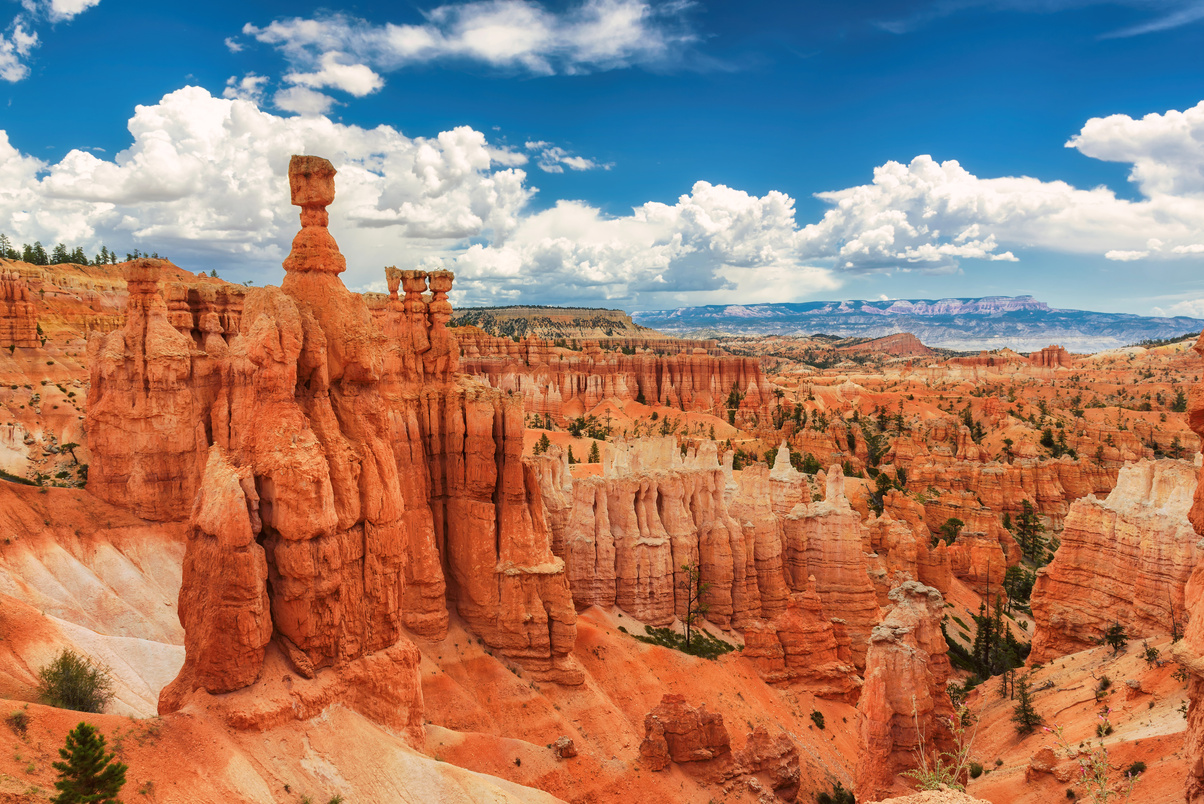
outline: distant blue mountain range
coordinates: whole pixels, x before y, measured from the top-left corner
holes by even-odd
[[[877,337],[908,331],[930,346],[959,350],[992,350],[1006,347],[1026,353],[1056,343],[1073,352],[1095,352],[1153,339],[1169,338],[1204,329],[1204,320],[1190,317],[1152,317],[1127,314],[1055,309],[1031,296],[872,301],[860,300],[794,303],[713,305],[631,313],[638,324],[681,336],[747,335],[756,334],[805,335],[820,333],[849,337]]]

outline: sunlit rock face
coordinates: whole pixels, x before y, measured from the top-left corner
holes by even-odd
[[[391,298],[379,317],[338,279],[346,264],[326,226],[326,206],[334,200],[334,168],[318,157],[294,157],[289,173],[294,202],[303,212],[282,286],[248,290],[236,316],[201,315],[199,338],[174,325],[159,282],[159,262],[138,260],[127,269],[129,309],[125,328],[93,339],[89,429],[94,435],[90,490],[149,519],[190,521],[180,607],[188,654],[181,675],[161,696],[161,709],[173,711],[194,688],[223,693],[255,682],[272,638],[303,677],[333,666],[364,680],[400,668],[409,680],[387,695],[400,709],[388,719],[404,725],[422,708],[415,677],[417,656],[402,629],[435,639],[446,633],[449,601],[488,644],[528,666],[539,677],[574,684],[581,678],[570,657],[576,622],[562,561],[553,554],[538,482],[521,460],[523,420],[520,401],[456,374],[459,353],[449,332],[451,273],[388,271]]]

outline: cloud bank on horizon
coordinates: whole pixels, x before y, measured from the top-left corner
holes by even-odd
[[[955,162],[922,157],[877,166],[870,183],[817,195],[831,206],[819,221],[799,226],[792,197],[774,190],[760,196],[699,180],[673,203],[648,201],[626,215],[610,216],[582,200],[561,200],[543,211],[532,211],[526,153],[498,147],[473,128],[459,127],[431,138],[409,137],[386,125],[367,129],[312,115],[278,116],[245,99],[216,97],[201,87],[186,87],[136,111],[128,124],[134,143],[111,159],[75,149],[53,165],[18,151],[0,134],[0,219],[11,221],[10,239],[91,245],[126,242],[168,254],[185,265],[258,268],[280,265],[298,224],[287,202],[286,166],[291,153],[318,153],[332,159],[340,171],[331,227],[349,258],[349,287],[380,288],[379,266],[398,263],[455,269],[460,303],[508,303],[516,301],[605,302],[647,307],[741,299],[746,302],[787,300],[783,288],[804,287],[808,296],[837,289],[848,275],[890,271],[955,272],[963,259],[1014,262],[1018,250],[1033,248],[1127,260],[1171,260],[1204,254],[1204,105],[1134,118],[1122,115],[1090,119],[1066,145],[1092,158],[1127,163],[1140,200],[1123,199],[1107,188],[1080,189],[1063,182],[1024,177],[978,178]],[[526,143],[545,171],[564,162],[547,143]],[[1170,308],[1171,313],[1199,314],[1204,306],[1188,300]]]

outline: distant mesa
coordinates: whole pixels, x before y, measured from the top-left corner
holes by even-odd
[[[1021,352],[1034,352],[1054,342],[1062,345],[1069,351],[1079,353],[1098,352],[1148,340],[1171,338],[1204,328],[1204,320],[1182,316],[1170,318],[1052,308],[1030,296],[870,301],[860,300],[741,305],[715,305],[636,312],[631,315],[635,323],[667,333],[695,337],[720,337],[724,335],[805,335],[823,333],[845,337],[878,338],[908,332],[930,347],[958,350],[994,350],[1006,347]]]

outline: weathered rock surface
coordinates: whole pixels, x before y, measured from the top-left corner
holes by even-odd
[[[0,346],[29,347],[36,347],[40,345],[36,312],[30,297],[29,288],[17,271],[3,268],[0,272]]]
[[[1126,465],[1120,472],[1116,486],[1104,501],[1088,495],[1072,504],[1053,563],[1039,571],[1032,596],[1032,610],[1036,623],[1031,656],[1035,663],[1097,645],[1110,624],[1120,621],[1132,639],[1169,633],[1176,622],[1180,631],[1187,620],[1183,589],[1201,556],[1198,537],[1187,518],[1196,485],[1196,467],[1184,461],[1158,460]]]
[[[288,259],[283,287],[254,289],[232,302],[216,298],[195,317],[182,304],[171,310],[157,284],[161,264],[140,260],[129,266],[130,308],[125,328],[95,340],[89,423],[94,434],[90,490],[147,518],[169,520],[192,515],[180,609],[189,653],[185,669],[160,702],[165,711],[176,708],[194,688],[223,693],[252,683],[260,673],[266,641],[273,634],[296,672],[307,678],[327,667],[364,667],[357,695],[373,688],[375,652],[408,653],[402,628],[439,639],[447,627],[447,599],[488,644],[523,663],[539,677],[571,683],[581,680],[571,661],[575,615],[560,559],[553,555],[538,483],[521,459],[523,422],[520,402],[455,374],[459,354],[446,326],[452,277],[448,272],[388,272],[391,294],[385,314],[374,318],[361,297],[346,290],[337,276],[346,265],[326,227],[326,207],[334,198],[332,165],[316,157],[297,157],[290,166],[290,182],[303,225]],[[410,715],[394,711],[389,721],[408,722]],[[416,660],[391,663],[416,671]],[[397,691],[418,683],[398,678]],[[412,700],[392,693],[385,700]]]
[[[844,490],[844,478],[839,465],[828,470],[826,495],[824,501],[797,505],[785,519],[785,563],[788,584],[792,590],[803,590],[813,576],[816,590],[825,608],[839,628],[838,636],[848,639],[854,665],[863,669],[871,631],[881,618],[874,587],[867,572],[867,562],[864,547],[870,540],[860,515],[850,505]]]
[[[1190,576],[1184,592],[1184,603],[1190,618],[1184,638],[1175,645],[1173,655],[1188,671],[1188,691],[1190,702],[1187,714],[1185,745],[1188,763],[1188,777],[1186,781],[1185,800],[1190,804],[1204,803],[1204,566],[1197,565]],[[1191,428],[1198,435],[1204,438],[1204,382],[1191,387],[1188,402],[1188,417]],[[1203,467],[1198,471],[1196,487],[1188,517],[1196,533],[1204,537],[1204,483],[1198,475],[1204,471]],[[1199,355],[1204,356],[1204,333],[1193,348]]]
[[[691,707],[682,695],[667,693],[645,719],[645,736],[639,747],[640,761],[655,772],[663,771],[673,763],[690,766],[691,771],[716,783],[740,778],[751,790],[758,791],[766,785],[779,800],[795,801],[800,787],[800,765],[798,748],[787,734],[780,734],[774,739],[762,725],[749,733],[744,748],[733,754],[728,733],[721,716],[707,711],[706,706]]]
[[[865,716],[861,726],[862,748],[858,763],[857,798],[873,799],[889,792],[897,772],[915,766],[915,753],[920,749],[921,737],[928,751],[947,742],[947,720],[955,712],[945,686],[952,671],[947,656],[947,646],[940,626],[944,611],[944,601],[939,592],[916,582],[908,582],[889,593],[894,606],[873,630],[866,658],[865,681],[857,709]]]
[[[755,416],[767,417],[774,397],[757,359],[714,354],[701,346],[679,354],[680,343],[667,355],[659,345],[632,354],[604,350],[596,339],[581,342],[581,352],[554,346],[549,342],[530,338],[518,344],[507,338],[485,336],[471,330],[457,332],[464,347],[463,372],[483,378],[491,387],[521,395],[527,411],[550,416],[560,423],[589,411],[604,399],[644,402],[725,416],[733,388],[741,396],[737,411],[740,422]]]
[[[846,645],[843,650],[832,622],[824,616],[823,606],[812,582],[803,592],[792,594],[785,610],[769,621],[750,624],[743,629],[745,644],[741,656],[753,662],[763,679],[771,683],[801,683],[807,690],[820,697],[851,702],[856,698],[861,685]]]
[[[730,739],[721,715],[707,712],[705,705],[695,708],[688,705],[682,695],[666,694],[656,708],[647,714],[645,721],[645,737],[639,748],[640,758],[653,770],[664,770],[671,763],[702,762],[724,757],[731,752]]]

